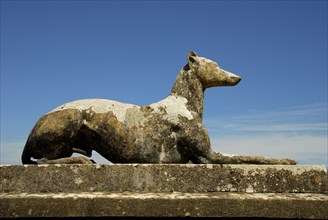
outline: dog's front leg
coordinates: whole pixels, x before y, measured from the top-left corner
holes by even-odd
[[[213,163],[220,164],[254,164],[281,165],[296,165],[297,163],[295,160],[291,159],[281,159],[269,158],[261,156],[241,156],[237,155],[229,156],[219,153],[215,152],[212,152],[209,160]]]

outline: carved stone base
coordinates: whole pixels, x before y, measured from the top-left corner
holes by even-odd
[[[166,165],[137,164],[117,165],[96,165],[58,165],[0,166],[0,218],[17,217],[118,217],[179,217],[183,216],[202,217],[254,217],[277,218],[328,218],[328,177],[324,166],[253,165],[200,165],[188,164]]]

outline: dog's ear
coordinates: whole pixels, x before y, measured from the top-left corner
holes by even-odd
[[[195,61],[195,57],[197,57],[197,54],[195,52],[191,51],[189,51],[188,54],[188,61],[193,62]]]
[[[192,51],[189,51],[188,54],[188,62],[189,68],[192,68],[197,62],[197,57],[198,57],[196,53]]]

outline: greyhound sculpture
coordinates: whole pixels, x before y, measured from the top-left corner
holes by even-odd
[[[190,161],[197,164],[212,163],[216,164],[231,163],[278,164],[296,164],[295,160],[285,159],[273,159],[255,156],[228,156],[212,151],[209,136],[202,123],[204,96],[204,90],[209,87],[222,86],[234,86],[240,82],[241,77],[221,69],[218,64],[206,58],[199,57],[193,52],[188,52],[188,62],[181,70],[168,97],[158,102],[145,106],[140,106],[121,103],[116,101],[100,99],[88,99],[71,102],[58,107],[40,118],[30,133],[22,155],[22,164],[43,163],[91,163],[89,159],[82,157],[69,157],[75,152],[90,157],[93,149],[108,160],[114,163],[186,163]],[[33,161],[31,157],[38,160]]]

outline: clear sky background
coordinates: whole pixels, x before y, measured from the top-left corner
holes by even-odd
[[[192,50],[203,56],[218,62],[221,67],[244,78],[236,87],[218,87],[205,90],[205,102],[204,123],[209,132],[213,149],[220,152],[244,155],[260,155],[282,158],[287,157],[296,159],[301,164],[328,164],[327,124],[327,1],[313,0],[301,1],[35,1],[1,0],[1,147],[0,164],[20,164],[20,156],[29,132],[40,117],[63,103],[86,98],[103,98],[141,105],[145,105],[159,101],[168,95],[179,71],[187,63],[187,51]],[[95,162],[107,162],[95,153]]]

